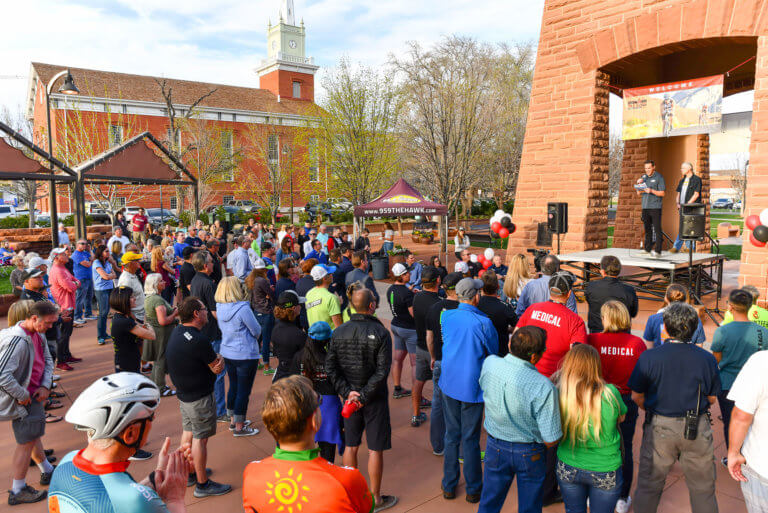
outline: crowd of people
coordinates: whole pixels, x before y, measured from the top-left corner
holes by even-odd
[[[727,315],[706,350],[702,324],[684,286],[670,284],[662,310],[648,318],[642,338],[630,333],[639,305],[634,289],[621,282],[621,261],[608,255],[600,262],[601,279],[585,284],[586,323],[576,308],[575,279],[552,254],[542,258],[540,276],[533,275],[526,255],[492,256],[492,265],[480,266],[464,233],[457,235],[457,260],[452,273],[435,256],[425,265],[410,252],[390,269],[394,280],[381,297],[368,271],[372,244],[367,229],[354,242],[339,228],[282,225],[279,230],[252,221],[234,236],[215,223],[154,232],[140,210],[129,224],[116,225],[110,239],[55,248],[47,261],[35,254],[11,258],[19,271],[11,279],[19,298],[9,311],[9,328],[0,333],[0,419],[11,421],[17,446],[12,458],[13,482],[8,501],[10,505],[48,500],[50,512],[88,511],[93,492],[121,498],[128,511],[185,511],[184,492],[190,486],[197,499],[230,493],[233,485],[212,480],[207,445],[223,422],[234,437],[258,436],[257,420],[249,418],[249,398],[259,371],[273,380],[261,410],[261,423],[277,443],[274,455],[245,467],[242,504],[246,511],[379,511],[395,506],[398,497],[383,492],[384,452],[392,448],[390,401],[411,397],[411,427],[427,424],[433,455],[443,458],[442,497],[453,501],[463,473],[466,499],[482,512],[500,512],[515,476],[519,511],[532,512],[562,500],[567,512],[656,512],[671,465],[681,462],[694,512],[717,512],[711,405],[718,403],[728,450],[721,462],[740,483],[750,512],[768,511],[767,384],[764,370],[768,313],[757,304],[759,290],[748,286],[730,292]],[[62,406],[55,384],[78,367],[68,343],[74,329],[96,320],[96,345],[113,344],[115,373],[98,379],[73,402],[64,419],[87,434],[87,447],[64,456],[58,464],[43,444],[46,424],[63,420],[51,411]],[[156,455],[144,450],[161,397],[178,401],[183,434],[176,450],[167,438]],[[138,484],[126,471],[129,460],[157,459],[156,470]],[[363,434],[366,438],[368,482],[357,469]],[[25,482],[30,462],[40,469],[40,491]],[[642,421],[642,442],[637,455],[631,446],[638,420]],[[389,308],[392,320],[388,327],[375,315],[380,304]],[[425,382],[432,381],[432,398],[425,397]],[[395,235],[384,233],[384,247]],[[408,359],[410,379],[403,379]]]

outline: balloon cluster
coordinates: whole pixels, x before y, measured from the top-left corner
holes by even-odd
[[[749,239],[752,244],[757,247],[764,247],[768,241],[768,208],[766,208],[759,215],[751,215],[746,218],[745,224],[748,229],[752,230]]]
[[[504,212],[502,209],[498,209],[490,220],[491,237],[497,237],[504,239],[514,232],[516,228],[512,221],[511,215]]]
[[[482,277],[485,272],[489,268],[493,265],[493,258],[495,254],[492,248],[486,248],[483,254],[476,256],[477,262],[482,265],[482,269],[478,273],[478,277]],[[476,257],[473,254],[472,257]]]

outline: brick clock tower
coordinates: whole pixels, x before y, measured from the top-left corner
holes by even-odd
[[[287,98],[314,101],[314,76],[319,66],[315,66],[313,57],[306,57],[306,31],[302,20],[299,26],[296,26],[293,0],[282,0],[279,21],[276,25],[269,24],[267,41],[268,47],[268,58],[263,60],[256,70],[260,79],[260,88],[269,90],[280,98]]]

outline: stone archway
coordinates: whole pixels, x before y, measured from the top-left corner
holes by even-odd
[[[510,255],[535,245],[537,223],[545,221],[547,201],[565,201],[569,203],[569,232],[562,241],[562,252],[602,248],[606,245],[608,193],[608,98],[611,87],[625,88],[723,73],[739,62],[742,55],[755,55],[755,59],[726,78],[725,95],[755,88],[747,198],[747,215],[768,207],[768,133],[758,131],[768,120],[768,0],[663,0],[651,3],[640,0],[606,0],[599,2],[588,0],[548,0],[545,5],[513,220],[519,229],[510,239]],[[768,273],[768,260],[764,249],[751,248],[747,240],[742,255],[741,281],[765,285]],[[693,144],[697,166],[708,170],[708,143],[705,137],[698,137]],[[648,149],[648,143],[633,141],[629,146],[627,172]]]

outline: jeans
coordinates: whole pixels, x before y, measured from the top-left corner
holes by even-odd
[[[620,466],[616,471],[606,472],[594,472],[573,467],[558,460],[557,467],[557,477],[565,508],[566,513],[587,513],[587,500],[589,500],[589,513],[613,513],[621,492],[622,480],[622,470]]]
[[[480,493],[482,489],[482,476],[480,452],[480,434],[484,407],[483,403],[470,403],[457,400],[443,394],[444,415],[446,424],[444,466],[444,474],[442,482],[443,491],[453,492],[458,484],[460,471],[459,454],[459,447],[461,446],[464,461],[463,470],[466,483],[466,494],[475,495]]]
[[[621,433],[623,448],[623,458],[622,471],[623,483],[620,498],[626,499],[630,496],[630,492],[633,479],[633,460],[632,443],[634,436],[638,414],[638,406],[631,398],[631,394],[623,394],[622,398],[627,408],[627,412],[624,419],[619,425],[619,429]]]
[[[76,298],[75,319],[83,319],[84,316],[89,317],[93,315],[92,310],[92,303],[94,292],[92,280],[83,280],[76,291]]]
[[[258,360],[239,360],[225,359],[226,371],[229,378],[229,389],[227,393],[226,409],[233,412],[233,422],[244,422],[246,414],[250,394],[258,367]]]
[[[650,252],[653,248],[657,252],[661,254],[663,238],[661,224],[661,209],[642,209],[641,219],[644,223],[645,237],[643,249]],[[652,240],[655,235],[655,242]]]
[[[382,252],[391,251],[394,249],[394,242],[392,241],[384,241],[382,245]]]
[[[261,350],[262,360],[265,365],[269,365],[270,355],[270,349],[272,330],[274,326],[275,319],[273,314],[265,314],[257,312],[254,312],[257,320],[259,322],[261,329]]]
[[[729,427],[732,413],[735,403],[727,398],[729,390],[723,390],[718,393],[717,398],[721,413],[722,416],[726,449],[729,449]]]
[[[517,475],[518,507],[518,513],[533,513],[542,511],[542,492],[545,475],[545,466],[546,446],[539,443],[515,443],[496,439],[488,434],[485,458],[482,492],[478,513],[497,513],[502,509],[508,492],[513,480]]]
[[[113,289],[106,290],[96,290],[95,293],[99,310],[98,314],[97,329],[97,338],[100,340],[104,340],[108,338],[107,327],[107,322],[110,309],[109,304],[109,298]]]
[[[689,240],[684,241],[680,239],[679,233],[673,245],[675,249],[679,251],[682,249],[683,245],[685,245],[686,249],[686,250],[690,247],[693,242]],[[694,249],[695,251],[695,246]]]
[[[226,414],[225,387],[225,373],[223,372],[216,376],[214,387],[214,396],[216,404],[216,413],[217,417]],[[221,339],[217,339],[212,342],[213,349],[216,354],[220,354]]]
[[[433,372],[433,391],[431,412],[430,425],[430,440],[433,451],[439,453],[443,453],[445,446],[445,434],[446,430],[444,414],[443,395],[441,390],[438,385],[439,379],[441,372],[441,361],[435,361]]]

